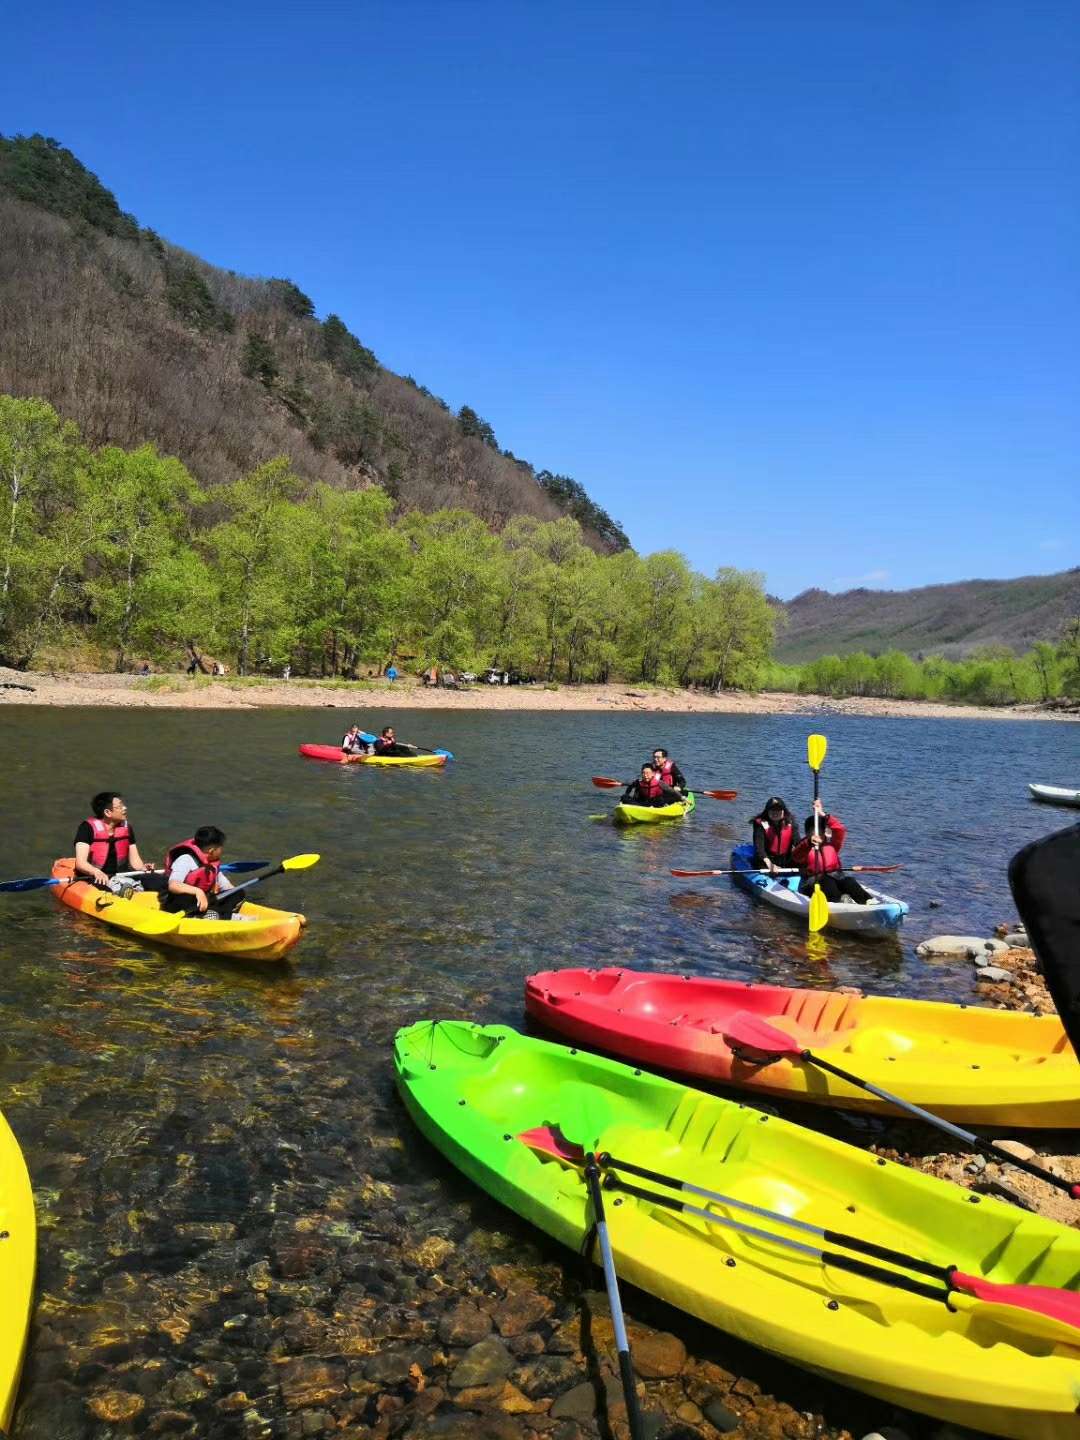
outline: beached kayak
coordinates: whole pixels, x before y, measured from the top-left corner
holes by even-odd
[[[695,797],[691,791],[684,801],[662,806],[645,806],[619,802],[613,813],[614,824],[627,825],[678,820],[693,812],[695,808]]]
[[[577,1253],[593,1221],[580,1169],[547,1153],[547,1141],[593,1149],[731,1197],[722,1204],[665,1187],[661,1192],[673,1208],[609,1189],[605,1209],[619,1276],[737,1337],[839,1382],[949,1422],[1020,1440],[1049,1440],[1077,1436],[1080,1332],[1043,1325],[1040,1315],[953,1294],[950,1303],[888,1286],[828,1262],[693,1216],[680,1207],[685,1200],[783,1238],[807,1240],[806,1234],[734,1207],[733,1199],[944,1266],[995,1282],[1076,1289],[1080,1275],[1080,1232],[765,1114],[614,1062],[519,1035],[506,1027],[424,1021],[398,1032],[394,1053],[399,1090],[420,1131],[464,1174],[505,1205]],[[620,1183],[640,1183],[611,1163]]]
[[[235,919],[182,918],[161,910],[157,893],[138,891],[128,900],[85,881],[73,881],[53,887],[51,893],[64,905],[138,938],[188,951],[246,961],[280,961],[299,941],[306,923],[306,916],[245,901],[238,908]],[[52,877],[68,880],[75,874],[73,858],[57,860],[52,867]]]
[[[310,744],[301,744],[298,753],[308,758],[342,764],[360,764],[386,766],[440,767],[445,765],[448,757],[446,753],[440,752],[410,756],[345,755],[339,746],[333,746]]]
[[[734,848],[731,858],[734,882],[755,898],[794,917],[806,928],[808,922],[810,898],[799,893],[799,875],[774,877],[756,869],[753,846],[745,845]],[[865,885],[874,899],[864,906],[850,901],[829,903],[828,929],[856,932],[869,937],[889,934],[899,926],[908,910],[908,904]]]
[[[0,1434],[7,1435],[15,1403],[33,1300],[36,1248],[36,1228],[33,1198],[27,1169],[19,1146],[4,1117],[0,1113],[0,1298]]]
[[[638,1064],[777,1096],[885,1114],[901,1113],[887,1103],[813,1067],[788,1059],[757,1066],[735,1059],[724,1040],[725,1024],[751,1013],[862,1078],[953,1121],[977,1125],[1080,1128],[1080,1069],[1059,1017],[916,1000],[874,997],[615,968],[598,970],[569,969],[536,973],[526,980],[526,1008],[530,1016],[571,1043],[601,1049]]]
[[[1074,789],[1038,784],[1029,784],[1028,788],[1033,798],[1045,803],[1073,807],[1080,807],[1080,789]]]

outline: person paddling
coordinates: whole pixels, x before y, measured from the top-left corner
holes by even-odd
[[[667,750],[658,746],[653,753],[653,768],[659,775],[662,782],[678,792],[680,798],[684,798],[688,790],[688,785],[685,777],[676,763],[671,759]]]
[[[659,774],[651,764],[646,763],[642,767],[639,779],[629,784],[623,794],[621,803],[652,807],[663,806],[680,802],[684,798],[681,794],[662,780]]]
[[[91,802],[91,816],[80,823],[75,836],[75,872],[89,878],[98,886],[110,889],[110,881],[120,873],[130,871],[153,871],[153,865],[143,861],[136,842],[134,829],[128,822],[126,805],[122,797],[110,791],[96,793]]]
[[[793,868],[792,854],[799,839],[798,824],[783,799],[773,795],[767,800],[760,813],[751,819],[756,868],[771,873],[778,869]]]
[[[211,909],[218,918],[229,918],[244,899],[243,892],[230,897],[231,883],[220,871],[220,861],[226,836],[217,826],[203,826],[196,830],[193,836],[172,846],[165,856],[167,891],[161,898],[161,908],[170,912],[180,912],[191,917],[205,914]]]
[[[417,754],[417,747],[396,740],[393,726],[385,726],[375,741],[374,752],[376,756],[389,757],[410,757]]]
[[[820,799],[815,799],[813,813],[806,821],[806,836],[795,846],[791,858],[803,874],[799,886],[800,894],[811,895],[819,884],[827,902],[834,903],[846,898],[861,904],[873,903],[873,896],[852,877],[844,874],[839,853],[846,837],[846,828],[839,818],[826,812]]]

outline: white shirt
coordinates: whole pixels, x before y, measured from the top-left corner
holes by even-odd
[[[200,868],[200,863],[192,855],[186,854],[177,858],[170,869],[168,879],[180,883],[187,883],[189,875]],[[224,890],[232,888],[231,883],[225,875],[219,872],[218,879],[218,890]]]

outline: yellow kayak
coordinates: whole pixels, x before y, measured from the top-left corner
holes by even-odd
[[[8,1434],[17,1392],[33,1298],[36,1250],[36,1222],[30,1180],[20,1148],[4,1117],[0,1113],[0,1434]]]
[[[60,903],[131,935],[182,950],[246,961],[276,961],[282,959],[299,941],[306,925],[306,916],[244,901],[237,909],[235,919],[180,918],[161,909],[157,894],[138,890],[129,900],[87,882],[74,880],[74,859],[57,859],[50,874],[70,882],[53,887],[52,893]]]
[[[726,1023],[745,1013],[762,1019],[826,1059],[945,1118],[977,1125],[1080,1128],[1080,1065],[1058,1017],[910,999],[857,996],[834,991],[791,988],[618,968],[598,970],[570,969],[537,973],[526,981],[526,1008],[533,1018],[568,1042],[612,1053],[631,1062],[705,1081],[734,1085],[764,1094],[892,1115],[901,1113],[884,1101],[815,1068],[785,1058],[763,1066],[736,1058],[724,1039]]]
[[[741,1105],[597,1056],[525,1037],[504,1026],[425,1020],[398,1032],[395,1051],[398,1087],[419,1130],[455,1165],[488,1193],[576,1253],[593,1220],[580,1165],[567,1151],[608,1153],[607,1222],[617,1270],[623,1279],[739,1338],[840,1383],[948,1422],[1016,1440],[1075,1440],[1080,1434],[1080,1327],[1048,1312],[1075,1306],[1080,1277],[1080,1232]],[[631,1164],[653,1172],[648,1186],[631,1179]],[[825,1236],[821,1249],[808,1243],[807,1233]]]
[[[450,757],[446,751],[403,756],[386,756],[343,753],[340,747],[314,744],[301,744],[298,752],[307,758],[341,764],[359,764],[380,766],[443,767]]]
[[[613,822],[618,825],[628,825],[646,823],[654,823],[681,819],[695,810],[695,798],[692,792],[687,795],[686,800],[662,806],[648,806],[619,802],[613,813]]]

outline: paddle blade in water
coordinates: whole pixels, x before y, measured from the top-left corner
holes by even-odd
[[[815,887],[810,901],[809,914],[809,929],[811,933],[817,933],[825,927],[829,919],[829,907],[825,896],[819,885]]]
[[[321,857],[318,853],[307,853],[284,859],[281,863],[281,868],[287,871],[307,869],[318,863]]]
[[[28,878],[14,880],[0,883],[0,893],[22,893],[48,887],[57,884],[67,883],[67,876],[60,880],[49,877],[26,877]]]
[[[737,798],[738,792],[734,790],[709,789],[698,792],[710,798],[718,800],[730,801]]]
[[[615,788],[624,788],[624,782],[612,778],[606,777],[592,776],[592,784],[598,788],[604,788],[608,789]]]
[[[811,734],[807,740],[807,748],[808,764],[811,769],[816,771],[820,769],[826,756],[827,748],[827,738],[820,734]]]

